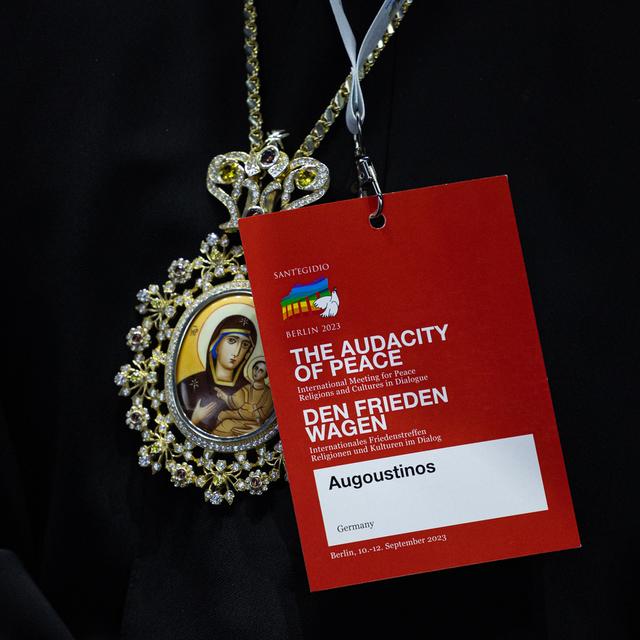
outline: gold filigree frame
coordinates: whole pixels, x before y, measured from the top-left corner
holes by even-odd
[[[115,379],[121,395],[131,399],[131,405],[126,415],[126,425],[141,433],[143,444],[138,451],[138,464],[156,473],[164,469],[169,472],[171,482],[177,487],[197,486],[203,490],[205,499],[213,504],[232,503],[238,492],[261,494],[285,473],[281,444],[278,437],[275,417],[250,434],[231,438],[215,437],[196,428],[181,410],[176,394],[175,373],[176,361],[184,335],[195,315],[214,300],[235,293],[252,294],[242,259],[243,251],[241,246],[229,247],[229,237],[210,234],[200,247],[201,255],[192,260],[180,259],[173,261],[169,268],[169,279],[162,285],[151,285],[137,293],[138,303],[136,309],[142,316],[141,324],[131,329],[127,335],[127,344],[134,354],[132,362],[121,367]]]

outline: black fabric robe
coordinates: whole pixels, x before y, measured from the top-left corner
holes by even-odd
[[[385,190],[390,191],[508,173],[583,549],[424,574],[310,595],[287,483],[281,482],[259,497],[243,495],[229,508],[206,504],[199,489],[174,489],[165,472],[154,475],[136,464],[140,437],[123,424],[127,403],[117,396],[112,376],[130,357],[123,338],[137,322],[135,292],[151,283],[163,283],[172,259],[196,256],[201,240],[226,218],[224,209],[205,189],[205,171],[214,154],[248,148],[241,2],[147,0],[112,2],[14,2],[3,5],[3,226],[0,234],[4,380],[0,393],[0,548],[0,638],[155,640],[333,638],[351,637],[378,638],[386,624],[391,638],[624,639],[639,631],[630,593],[635,530],[629,523],[635,504],[635,389],[630,376],[635,329],[629,309],[636,237],[630,228],[637,215],[637,24],[622,7],[588,2],[417,2],[363,84],[366,103],[365,142]],[[327,1],[257,0],[264,128],[288,130],[287,152],[296,150],[348,72],[348,60]],[[327,202],[356,195],[352,142],[341,115],[316,154],[332,171]],[[379,4],[345,0],[345,8],[360,41]]]

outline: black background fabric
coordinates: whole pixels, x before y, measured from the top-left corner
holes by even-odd
[[[130,358],[123,336],[136,323],[135,292],[152,282],[162,282],[171,259],[195,256],[201,239],[225,218],[223,209],[205,190],[205,169],[215,154],[248,147],[241,2],[61,1],[3,4],[3,179],[2,280],[4,377],[1,414],[0,638],[344,638],[351,623],[358,637],[378,637],[387,623],[390,636],[512,639],[627,638],[638,632],[630,597],[636,438],[631,377],[634,347],[632,221],[637,214],[637,57],[633,22],[618,5],[593,2],[417,2],[364,84],[367,105],[366,142],[387,191],[508,173],[583,548],[419,575],[313,594],[309,594],[288,487],[283,481],[258,498],[242,495],[231,508],[206,505],[198,489],[175,490],[164,473],[154,477],[136,464],[139,435],[123,425],[127,402],[116,395],[113,374]],[[296,149],[347,73],[347,59],[327,1],[257,0],[264,126],[288,130],[288,151]],[[353,196],[352,144],[341,117],[315,156],[331,169],[332,185],[325,202]],[[378,3],[347,1],[344,6],[360,38],[377,9]]]

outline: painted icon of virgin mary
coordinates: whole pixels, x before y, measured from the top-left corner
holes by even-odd
[[[219,421],[219,413],[229,408],[218,392],[223,389],[224,394],[232,395],[249,383],[243,372],[244,366],[255,348],[257,341],[257,328],[251,320],[242,315],[232,315],[223,319],[215,328],[208,343],[206,359],[206,370],[191,375],[178,383],[178,390],[182,405],[187,416],[194,425],[210,433],[214,432]]]

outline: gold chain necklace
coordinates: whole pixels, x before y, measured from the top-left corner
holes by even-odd
[[[136,309],[142,318],[140,324],[130,329],[125,339],[134,356],[131,362],[122,366],[114,379],[121,395],[132,399],[125,421],[129,428],[140,432],[143,442],[138,451],[138,464],[156,473],[165,468],[174,487],[198,486],[210,504],[232,503],[238,491],[260,495],[283,474],[284,465],[266,364],[241,245],[231,246],[229,236],[212,233],[201,243],[199,256],[193,259],[176,258],[169,266],[165,284],[152,284],[138,292]],[[264,137],[261,111],[256,18],[254,0],[244,0],[250,151],[221,154],[212,159],[207,172],[207,189],[225,205],[231,219],[219,226],[227,232],[237,231],[238,217],[303,206],[320,198],[328,188],[329,172],[325,165],[311,157],[342,110],[349,95],[352,76],[348,76],[290,161],[282,147],[283,131],[274,131]],[[405,0],[393,15],[385,33],[364,64],[361,73],[362,77],[370,70],[404,16],[412,0]],[[307,192],[302,197],[291,199],[295,189]],[[241,210],[240,199],[246,190],[246,198]]]
[[[249,110],[249,136],[250,152],[230,152],[216,156],[209,165],[207,176],[207,189],[229,210],[230,220],[220,225],[221,229],[230,232],[236,231],[239,217],[271,212],[278,208],[285,210],[305,206],[320,199],[327,191],[329,184],[329,170],[323,163],[311,157],[345,106],[351,87],[351,73],[347,76],[290,161],[283,149],[282,140],[286,134],[282,131],[273,131],[264,138],[261,108],[257,31],[257,15],[254,0],[244,0],[244,19],[245,47],[247,62],[247,103]],[[392,16],[382,38],[366,59],[362,67],[361,79],[369,72],[399,25],[413,0],[405,0]],[[244,189],[248,190],[242,211],[239,202]],[[297,190],[307,194],[292,200],[292,194]],[[261,182],[266,179],[270,181],[263,189]]]

